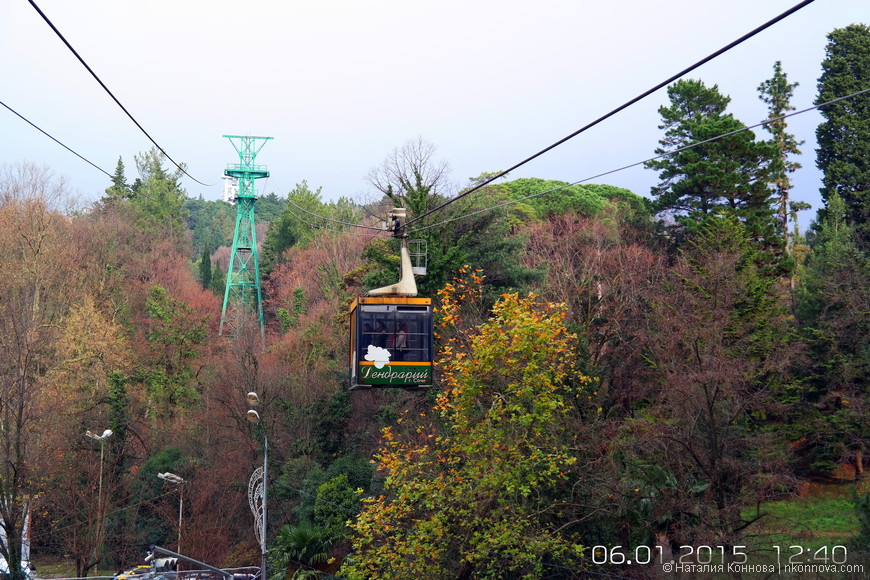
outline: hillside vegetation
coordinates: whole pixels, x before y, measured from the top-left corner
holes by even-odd
[[[433,213],[427,213],[453,198],[425,140],[410,141],[367,176],[377,201],[364,207],[346,198],[328,202],[304,181],[285,194],[263,196],[260,231],[266,338],[253,319],[231,336],[218,334],[234,208],[189,196],[155,150],[135,158],[139,177],[129,186],[122,162],[102,199],[83,212],[67,208],[68,190],[47,171],[23,163],[0,174],[0,230],[7,242],[0,288],[0,517],[7,534],[0,553],[13,564],[28,511],[34,560],[67,561],[78,576],[140,564],[148,545],[160,545],[219,566],[258,565],[260,552],[248,503],[248,480],[269,450],[269,576],[369,578],[580,578],[604,572],[642,578],[688,546],[708,546],[728,562],[744,548],[757,560],[799,538],[848,551],[851,565],[870,549],[870,491],[863,480],[870,439],[868,383],[870,368],[870,264],[867,227],[866,135],[824,144],[825,204],[806,237],[791,227],[796,206],[788,198],[796,148],[783,126],[771,125],[769,140],[746,131],[692,149],[683,147],[741,127],[715,86],[687,79],[670,86],[663,114],[661,157],[648,164],[662,179],[648,199],[610,185],[576,185],[541,179],[495,180]],[[427,241],[429,275],[418,280],[421,295],[434,299],[437,349],[434,388],[348,390],[348,309],[353,298],[398,278],[398,243],[390,237],[341,224],[377,225],[393,205],[408,208],[412,237]],[[788,108],[789,86],[779,66],[760,90],[773,118]],[[826,527],[807,499],[836,474],[842,493],[825,497],[838,520]],[[868,37],[868,28],[855,25],[830,37],[835,49]],[[258,393],[260,424],[246,421],[248,392]],[[819,88],[834,80],[842,61],[831,58]],[[185,480],[176,486],[157,476],[168,471]],[[851,107],[870,112],[866,94]],[[852,50],[853,61],[870,58],[865,49]],[[467,186],[483,185],[492,174],[483,174]]]

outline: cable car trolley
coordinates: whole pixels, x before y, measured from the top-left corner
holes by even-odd
[[[432,302],[430,298],[418,298],[407,238],[403,231],[405,208],[394,208],[391,212],[393,237],[401,239],[401,275],[398,283],[372,290],[352,302],[350,309],[350,389],[379,388],[398,388],[412,389],[432,387],[433,336],[432,319]]]

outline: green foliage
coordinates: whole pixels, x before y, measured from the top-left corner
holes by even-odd
[[[112,177],[112,185],[105,190],[105,196],[102,200],[108,203],[114,203],[125,199],[129,199],[131,193],[130,186],[126,183],[125,167],[120,156],[116,166],[115,172]]]
[[[215,295],[222,296],[225,294],[226,286],[226,273],[223,268],[218,267],[212,269],[212,279],[209,288]]]
[[[207,247],[204,247],[200,258],[199,267],[199,278],[200,282],[204,288],[209,288],[212,282],[212,270],[211,253]]]
[[[288,195],[281,212],[271,220],[263,245],[261,269],[267,275],[277,264],[282,262],[285,250],[298,244],[305,246],[313,240],[318,228],[324,228],[332,230],[341,230],[346,227],[336,222],[359,223],[361,216],[359,209],[349,200],[343,197],[334,202],[324,203],[321,198],[321,187],[313,192],[304,179]]]
[[[779,60],[774,65],[774,73],[772,78],[762,83],[758,88],[760,99],[768,105],[768,123],[764,127],[773,137],[772,141],[779,154],[771,162],[771,177],[778,197],[779,215],[781,234],[785,239],[789,234],[788,224],[789,212],[789,195],[792,185],[789,175],[802,166],[798,163],[790,160],[789,155],[800,155],[799,146],[803,143],[796,140],[793,135],[787,132],[787,120],[782,117],[794,109],[790,102],[798,83],[789,83]]]
[[[348,436],[345,427],[352,414],[350,393],[344,389],[336,389],[329,399],[319,401],[315,413],[317,419],[316,430],[320,456],[325,458],[341,456],[348,451]],[[368,484],[352,479],[353,485],[367,488]],[[372,476],[369,472],[368,479]]]
[[[655,211],[672,211],[685,225],[699,222],[716,211],[728,210],[743,219],[752,237],[770,247],[777,248],[777,227],[771,206],[770,165],[779,153],[771,143],[756,141],[752,131],[742,131],[687,149],[681,148],[745,128],[744,124],[725,111],[731,99],[719,93],[717,85],[709,88],[698,80],[681,80],[668,87],[670,107],[659,107],[663,123],[658,127],[666,132],[655,153],[664,157],[647,162],[645,167],[659,171],[660,184],[652,188]]]
[[[813,365],[804,371],[807,379],[801,407],[802,436],[808,438],[807,450],[814,464],[834,468],[838,462],[846,460],[857,462],[857,455],[866,453],[870,446],[868,415],[866,403],[870,387],[870,320],[866,314],[870,309],[870,259],[857,245],[855,228],[850,224],[849,211],[844,201],[835,194],[829,197],[826,211],[812,238],[812,252],[807,258],[800,285],[797,290],[799,315],[804,325],[805,338],[813,351]]]
[[[273,192],[266,195],[258,196],[256,204],[256,215],[258,222],[265,223],[270,223],[276,220],[280,217],[287,205],[287,200],[281,198]]]
[[[192,234],[191,242],[193,248],[203,248],[211,252],[221,246],[231,246],[236,208],[223,201],[212,201],[204,200],[201,195],[199,198],[185,198],[183,208],[187,215],[186,219],[187,225]],[[257,208],[258,213],[260,208],[258,199]]]
[[[109,427],[113,432],[113,438],[110,443],[113,448],[118,448],[124,445],[127,439],[130,416],[130,400],[127,390],[127,386],[128,378],[118,371],[109,371],[108,376]]]
[[[866,161],[870,156],[870,94],[865,94],[820,108],[820,112],[825,120],[817,127],[816,136],[818,144],[816,165],[823,173],[822,197],[827,202],[835,194],[843,199],[848,210],[849,222],[855,227],[862,247],[870,241],[870,167]],[[866,79],[870,78],[870,27],[864,24],[854,24],[838,29],[829,34],[815,103],[818,104],[866,89]]]
[[[201,347],[207,336],[207,319],[194,316],[189,306],[170,297],[167,290],[160,286],[152,286],[145,304],[147,321],[145,337],[151,346],[148,364],[139,369],[138,378],[145,384],[154,404],[153,413],[160,415],[173,415],[175,405],[188,405],[198,398],[194,386],[195,371],[191,364],[199,357]]]
[[[276,498],[297,503],[293,511],[297,521],[311,521],[313,517],[313,510],[317,487],[327,479],[326,473],[318,464],[308,457],[294,457],[286,460],[277,470],[277,479],[273,486]]]
[[[180,186],[181,170],[170,173],[163,167],[164,155],[154,148],[134,158],[140,177],[133,186],[131,201],[137,212],[139,227],[152,234],[175,238],[181,237],[187,229],[185,205],[186,193]]]
[[[355,489],[350,486],[347,474],[343,473],[328,480],[320,485],[317,490],[317,494],[314,505],[314,519],[326,532],[329,536],[337,541],[346,538],[349,534],[350,530],[347,524],[360,512],[360,496],[362,489]]]
[[[304,521],[295,526],[283,525],[270,545],[270,565],[273,571],[271,580],[283,580],[289,572],[301,568],[305,569],[323,564],[329,559],[328,551],[332,542],[326,530],[315,526],[309,522]]]
[[[279,307],[276,312],[279,321],[281,333],[286,333],[289,329],[298,327],[300,316],[304,315],[307,311],[305,294],[303,288],[296,288],[293,292],[292,302],[289,306],[289,308]]]
[[[362,257],[369,265],[361,281],[363,287],[367,289],[385,286],[396,282],[399,278],[400,259],[399,254],[399,243],[392,239],[376,238],[367,244],[363,251]]]
[[[170,505],[175,507],[173,511],[177,514],[178,496],[164,497],[164,482],[158,478],[158,473],[171,472],[187,477],[184,467],[185,459],[180,449],[176,447],[166,447],[153,453],[145,459],[130,486],[131,494],[141,502],[135,521],[136,533],[139,541],[147,545],[168,545],[175,537],[175,532],[161,513],[161,506],[171,510]],[[153,498],[159,498],[156,502]]]
[[[533,195],[537,196],[523,202],[533,208],[538,219],[545,219],[554,215],[562,215],[569,212],[591,217],[601,211],[606,201],[592,186],[578,185],[570,185],[566,182],[533,178],[521,178],[503,184],[510,192],[511,199],[518,200]],[[609,185],[615,193],[621,189]],[[632,195],[626,190],[620,190],[628,195]],[[551,190],[551,193],[543,193]]]

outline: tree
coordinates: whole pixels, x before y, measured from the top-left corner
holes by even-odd
[[[134,192],[131,200],[138,213],[138,222],[141,228],[155,235],[160,235],[169,239],[179,239],[187,229],[183,207],[187,195],[179,183],[183,171],[179,169],[170,174],[163,166],[165,156],[156,149],[156,147],[146,152],[135,156],[136,165],[140,176],[133,188]]]
[[[816,165],[823,173],[823,186],[820,191],[826,203],[835,194],[842,198],[847,207],[849,220],[855,228],[860,248],[870,247],[870,141],[870,94],[865,93],[821,108],[821,113],[825,120],[817,127],[816,134],[818,144]],[[866,89],[866,79],[870,77],[870,27],[863,24],[855,24],[830,32],[818,85],[818,95],[814,104],[819,104]]]
[[[45,374],[54,364],[53,342],[78,279],[75,267],[68,264],[66,252],[67,222],[55,208],[62,203],[65,193],[64,182],[55,180],[49,172],[25,164],[0,175],[0,230],[8,248],[0,258],[0,265],[6,273],[0,280],[0,419],[0,526],[3,532],[0,542],[0,554],[8,565],[11,578],[16,580],[24,577],[21,567],[21,539],[30,501],[40,490],[40,440],[52,415],[43,413],[45,398]]]
[[[804,141],[797,141],[793,135],[787,132],[787,121],[781,117],[796,108],[790,104],[794,90],[799,83],[789,83],[786,74],[782,70],[781,61],[775,61],[773,77],[758,85],[759,98],[768,105],[768,122],[764,127],[773,137],[772,141],[778,152],[778,156],[771,163],[771,176],[778,200],[781,234],[783,239],[789,239],[788,219],[789,215],[789,195],[792,185],[789,175],[802,166],[798,163],[790,160],[788,155],[800,155],[799,147]]]
[[[398,207],[408,208],[409,219],[421,215],[434,207],[436,201],[447,199],[450,186],[447,180],[449,166],[446,161],[433,158],[437,149],[435,145],[420,137],[408,141],[401,147],[396,147],[380,166],[371,170],[366,177],[367,182]]]
[[[446,349],[442,360],[445,389],[436,399],[437,420],[429,425],[422,424],[405,438],[395,433],[407,416],[383,430],[384,444],[376,458],[386,474],[384,495],[367,498],[362,512],[354,524],[354,558],[347,560],[340,573],[350,578],[400,578],[543,577],[548,564],[578,567],[583,551],[569,523],[563,520],[565,505],[552,494],[565,482],[577,459],[571,451],[579,436],[569,421],[573,401],[581,395],[589,379],[574,374],[572,356],[574,338],[564,327],[562,306],[506,294],[493,310],[493,318],[468,337],[467,350],[458,343]]]
[[[204,288],[209,288],[212,282],[212,270],[211,253],[208,247],[204,247],[200,258],[199,271],[200,282]]]
[[[284,580],[290,571],[296,570],[292,578],[317,577],[320,575],[305,576],[299,571],[307,570],[312,571],[327,562],[329,557],[328,552],[329,548],[334,541],[327,530],[315,526],[309,522],[304,521],[295,526],[284,525],[279,531],[270,550],[270,561],[274,571],[272,576],[273,580]]]
[[[125,199],[129,199],[131,192],[130,186],[126,183],[125,168],[121,157],[119,157],[116,167],[115,172],[112,177],[112,185],[105,190],[105,195],[103,200],[107,202],[112,203]]]
[[[771,144],[756,141],[753,132],[745,130],[745,125],[725,111],[731,98],[720,94],[717,84],[709,88],[698,80],[681,80],[667,87],[671,106],[658,108],[664,122],[658,127],[666,132],[655,152],[662,157],[645,163],[646,168],[658,170],[661,182],[650,191],[655,199],[654,208],[658,211],[670,211],[685,225],[701,222],[716,211],[724,209],[743,219],[752,237],[770,247],[777,245],[778,233],[771,207],[770,166],[777,153]],[[704,142],[688,150],[684,147]],[[734,131],[738,132],[719,138]]]
[[[321,188],[312,191],[304,179],[289,192],[281,213],[270,224],[263,245],[263,271],[269,273],[284,260],[283,255],[286,250],[298,244],[306,245],[316,238],[319,228],[341,231],[347,227],[343,224],[354,224],[359,222],[361,218],[359,210],[351,201],[343,197],[333,202],[324,203],[321,198]]]
[[[212,252],[222,245],[231,246],[236,208],[222,200],[204,200],[201,195],[199,198],[185,198],[183,208],[189,229],[192,233],[191,248],[207,248]],[[257,200],[257,218],[261,219],[261,200]]]
[[[857,245],[854,226],[850,222],[850,211],[845,202],[832,193],[828,200],[825,214],[812,239],[812,252],[807,259],[798,295],[800,316],[809,343],[813,351],[813,364],[808,375],[808,387],[802,395],[801,419],[795,423],[804,426],[804,430],[796,435],[808,443],[814,467],[828,471],[845,460],[855,465],[855,475],[859,480],[864,474],[864,457],[870,449],[870,431],[868,401],[870,397],[870,309],[870,259]]]
[[[202,346],[208,335],[207,317],[201,317],[185,303],[172,297],[164,287],[155,285],[150,288],[145,306],[146,319],[143,324],[149,349],[139,374],[147,387],[150,398],[151,413],[155,416],[173,416],[198,399],[195,380],[198,371],[194,364],[201,354]]]
[[[645,503],[649,514],[641,523],[667,536],[673,545],[705,543],[734,543],[750,520],[743,509],[790,486],[785,466],[788,458],[784,442],[758,427],[761,418],[782,416],[775,396],[792,383],[791,366],[797,356],[783,299],[775,280],[760,273],[753,255],[756,251],[744,228],[735,216],[709,217],[684,246],[679,260],[656,294],[649,299],[648,339],[642,356],[651,368],[656,391],[636,403],[635,420],[623,424],[624,479],[640,489],[637,510]]]

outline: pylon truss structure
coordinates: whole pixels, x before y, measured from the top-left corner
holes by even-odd
[[[220,334],[224,334],[224,329],[227,324],[237,331],[241,322],[240,318],[255,312],[259,321],[261,336],[264,336],[264,320],[255,224],[256,179],[270,177],[266,167],[255,164],[257,154],[271,137],[223,135],[229,139],[239,156],[239,164],[229,164],[223,175],[237,179],[238,189],[235,199],[237,214],[220,324]]]

